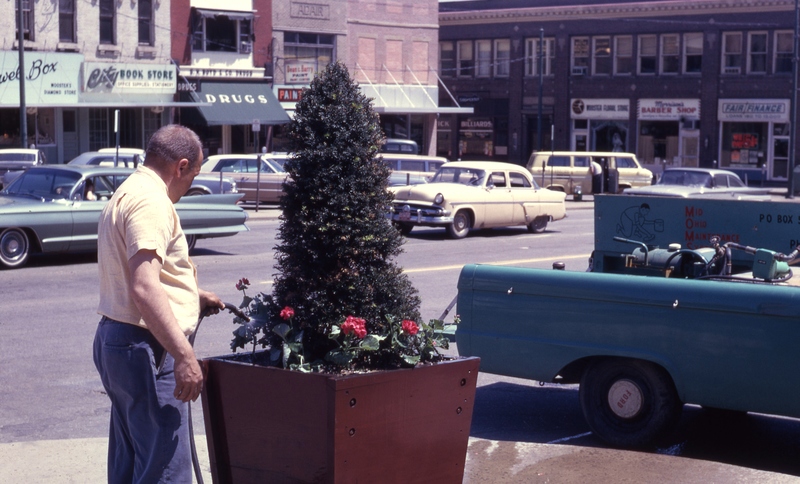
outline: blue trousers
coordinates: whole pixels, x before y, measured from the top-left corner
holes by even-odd
[[[173,372],[174,360],[168,354],[161,369],[157,368],[164,350],[150,332],[143,328],[104,317],[99,322],[94,341],[94,362],[111,402],[108,460],[108,483],[192,483],[192,471],[187,414],[188,404],[174,398],[175,381]]]

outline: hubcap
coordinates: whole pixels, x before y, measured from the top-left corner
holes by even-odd
[[[636,417],[642,409],[643,395],[639,386],[631,380],[619,380],[610,387],[608,394],[608,404],[614,414],[619,417],[624,419],[628,419]]]

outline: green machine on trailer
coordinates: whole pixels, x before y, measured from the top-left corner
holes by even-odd
[[[595,247],[588,272],[468,265],[462,269],[458,285],[458,313],[461,319],[455,334],[460,355],[481,357],[481,371],[553,383],[579,383],[579,397],[584,415],[594,433],[612,445],[632,448],[650,444],[675,423],[685,402],[712,408],[800,417],[800,288],[792,285],[790,262],[797,257],[800,234],[800,203],[714,199],[682,199],[611,195],[595,197]]]

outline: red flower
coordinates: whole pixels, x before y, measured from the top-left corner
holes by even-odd
[[[291,307],[287,306],[282,309],[280,313],[280,317],[285,320],[287,320],[291,319],[294,315],[294,311]]]
[[[402,331],[407,334],[411,335],[415,335],[419,332],[419,327],[415,321],[409,320],[402,320]]]
[[[365,325],[365,320],[361,318],[357,318],[353,316],[348,316],[343,324],[342,322],[341,328],[345,335],[352,333],[354,333],[359,339],[363,339],[367,333]]]
[[[242,278],[237,282],[236,286],[235,286],[237,290],[241,291],[247,289],[250,284],[249,280],[246,278]]]

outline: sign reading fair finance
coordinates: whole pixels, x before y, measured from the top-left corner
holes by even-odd
[[[175,94],[177,87],[177,71],[175,66],[171,64],[139,64],[86,62],[83,66],[83,81],[84,91],[89,94],[98,93],[134,93],[161,94]]]
[[[79,54],[62,53],[30,52],[24,52],[24,67],[20,68],[18,51],[0,52],[0,105],[20,107],[20,90],[19,81],[24,78],[26,105],[50,105],[73,104],[78,102],[80,67],[84,57]]]

